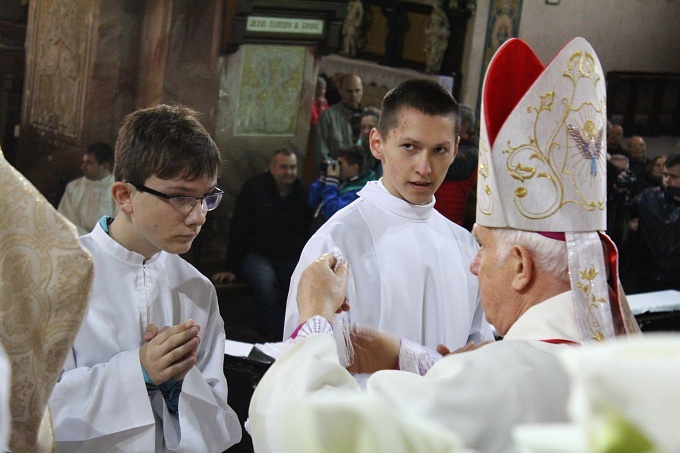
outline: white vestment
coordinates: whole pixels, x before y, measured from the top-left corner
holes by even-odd
[[[478,342],[493,339],[492,329],[485,319],[480,301],[477,277],[470,272],[469,265],[476,255],[478,247],[476,241],[469,232],[445,218],[434,209],[434,200],[426,205],[414,205],[391,195],[380,181],[371,181],[360,192],[357,200],[337,213],[318,230],[307,243],[291,280],[285,317],[284,338],[288,338],[298,325],[297,288],[302,271],[321,255],[337,246],[350,264],[350,275],[347,293],[347,299],[351,307],[348,315],[351,322],[376,327],[408,340],[433,348],[442,343],[452,349],[464,346],[469,339]]]
[[[68,183],[64,194],[58,206],[58,211],[73,223],[77,227],[79,235],[83,235],[89,233],[103,216],[115,217],[118,208],[111,193],[111,187],[115,178],[112,174],[99,180],[91,180],[83,176]]]
[[[0,347],[6,354],[0,361],[5,362],[0,368],[0,451],[25,452],[51,452],[54,448],[54,436],[48,403],[50,395],[61,372],[62,366],[86,312],[89,292],[93,282],[94,272],[91,256],[80,244],[73,224],[60,215],[30,182],[7,162],[0,150],[0,260]],[[7,413],[7,404],[11,394],[11,402]],[[11,377],[7,374],[11,366]]]
[[[570,292],[565,292],[529,309],[508,332],[505,340],[486,345],[474,351],[446,356],[436,363],[425,376],[394,370],[375,372],[368,381],[366,393],[362,393],[351,375],[340,364],[332,334],[314,334],[301,339],[276,361],[257,386],[249,410],[249,426],[256,451],[391,451],[455,451],[457,436],[462,437],[465,446],[483,452],[512,452],[512,428],[519,423],[567,422],[568,377],[558,358],[559,353],[570,347],[564,344],[552,344],[538,340],[561,340],[579,342]]]
[[[11,366],[10,362],[1,343],[0,344],[0,451],[9,451],[10,432],[12,419],[10,411],[9,400],[10,402]]]
[[[219,314],[215,289],[209,281],[179,256],[161,252],[148,259],[121,246],[98,225],[93,232],[81,238],[81,242],[92,254],[95,266],[95,279],[88,312],[50,400],[58,451],[152,451],[221,452],[241,440],[241,429],[236,414],[227,404],[227,385],[223,370],[225,336],[223,321]],[[170,414],[160,391],[148,397],[139,357],[139,350],[143,343],[142,336],[147,325],[153,323],[159,328],[176,325],[191,319],[201,326],[197,362],[184,379],[179,399],[178,415]]]

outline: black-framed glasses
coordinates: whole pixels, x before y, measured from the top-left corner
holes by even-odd
[[[200,197],[184,196],[172,196],[155,190],[145,186],[144,185],[126,181],[138,190],[142,192],[146,192],[164,199],[167,200],[171,207],[184,214],[188,215],[194,207],[200,200],[200,205],[203,211],[212,211],[218,206],[222,198],[224,192],[218,188],[215,188],[213,192],[204,195]]]

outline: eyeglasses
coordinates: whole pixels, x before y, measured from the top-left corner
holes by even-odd
[[[146,192],[164,199],[168,201],[169,205],[186,216],[190,213],[196,204],[196,203],[200,201],[200,205],[203,211],[212,211],[218,206],[224,193],[224,192],[216,187],[212,193],[205,194],[201,197],[183,196],[171,196],[142,185],[126,181],[138,190],[142,192]]]

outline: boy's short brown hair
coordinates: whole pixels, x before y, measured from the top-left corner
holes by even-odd
[[[387,138],[390,130],[398,125],[400,111],[405,108],[412,108],[424,114],[434,116],[450,116],[455,118],[455,128],[454,133],[456,137],[460,134],[461,117],[458,104],[451,94],[439,83],[425,79],[412,79],[401,83],[386,94],[383,98],[378,126],[378,130],[383,138]]]
[[[219,176],[221,161],[219,150],[207,131],[197,119],[198,112],[182,106],[158,105],[150,108],[137,110],[126,117],[119,132],[115,147],[115,157],[114,176],[117,181],[126,181],[142,184],[153,175],[161,179],[183,178],[191,181],[204,177],[211,179]]]

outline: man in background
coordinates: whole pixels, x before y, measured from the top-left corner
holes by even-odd
[[[680,290],[680,154],[676,153],[666,159],[663,170],[663,188],[653,187],[645,190],[632,200],[631,207],[632,229],[635,228],[635,240],[631,263],[630,284],[625,288],[629,292],[647,292],[671,289]]]
[[[266,171],[247,180],[237,198],[230,228],[225,272],[216,273],[212,278],[214,282],[233,281],[237,276],[251,284],[257,308],[257,316],[262,322],[260,333],[267,341],[278,341],[282,338],[284,311],[291,276],[308,236],[313,209],[308,203],[308,189],[297,176],[297,157],[293,151],[283,148],[275,152]]]
[[[627,153],[622,144],[623,136],[623,128],[620,124],[612,123],[608,123],[612,126],[608,128],[607,141],[607,152],[611,155],[618,154],[622,154],[628,157]]]
[[[638,178],[642,177],[645,174],[648,162],[647,153],[647,147],[643,138],[639,136],[632,136],[628,143],[627,155],[629,159],[629,170]]]
[[[83,235],[89,233],[103,216],[115,216],[117,209],[116,203],[111,195],[111,186],[115,180],[112,173],[114,162],[114,154],[112,148],[105,143],[99,142],[88,146],[83,155],[81,168],[83,176],[68,183],[64,194],[58,206],[58,211],[76,225],[79,234]]]
[[[359,139],[361,115],[364,109],[361,103],[363,95],[363,86],[361,78],[356,73],[347,73],[342,76],[339,81],[340,102],[331,106],[322,113],[317,124],[317,159],[319,163],[327,157],[337,157],[336,153],[339,148],[355,145]]]

